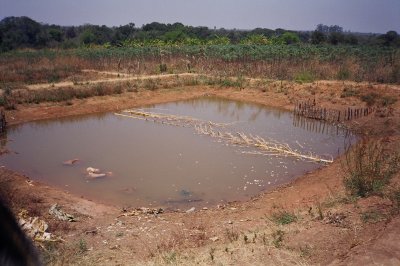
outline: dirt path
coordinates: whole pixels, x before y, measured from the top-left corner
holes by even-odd
[[[103,78],[94,80],[86,81],[80,81],[79,84],[84,84],[91,85],[95,84],[104,83],[114,83],[128,81],[136,80],[159,79],[166,79],[178,76],[181,77],[194,77],[201,76],[198,74],[191,73],[169,74],[147,75],[141,76],[137,76],[126,74],[115,72],[100,71],[90,70],[83,70],[83,72],[96,72],[97,74],[112,75],[119,76],[115,78]],[[63,81],[65,82],[46,83],[26,85],[26,88],[33,90],[44,89],[58,88],[63,87],[67,87],[77,85],[71,81]]]
[[[108,206],[85,199],[83,195],[74,195],[32,180],[25,176],[0,167],[0,188],[6,191],[16,213],[25,208],[33,216],[38,215],[49,223],[49,230],[56,235],[62,236],[65,241],[55,248],[50,247],[42,251],[50,264],[113,265],[129,265],[133,264],[148,265],[171,264],[188,265],[195,264],[208,265],[212,264],[223,265],[326,265],[367,264],[379,263],[396,265],[400,258],[398,249],[399,215],[392,215],[393,205],[386,197],[372,197],[355,201],[346,196],[343,185],[343,173],[340,158],[327,167],[308,173],[289,184],[266,193],[246,202],[235,202],[222,206],[215,206],[187,213],[183,210],[154,214],[144,212],[128,215],[132,209],[122,212],[121,206]],[[118,110],[152,104],[187,99],[204,95],[214,95],[231,99],[252,102],[291,110],[296,99],[307,99],[314,96],[323,106],[338,107],[364,104],[356,97],[341,98],[341,92],[348,83],[327,81],[316,84],[292,84],[285,93],[274,89],[267,90],[227,88],[202,86],[153,90],[142,90],[112,96],[94,97],[82,100],[75,99],[69,103],[43,103],[35,105],[19,105],[16,110],[7,111],[7,117],[12,125],[34,120]],[[348,125],[354,128],[368,128],[384,132],[392,146],[400,144],[400,103],[395,102],[393,117],[366,116]],[[58,203],[63,209],[79,218],[76,223],[60,222],[47,212],[53,203]],[[398,86],[358,84],[360,90],[396,95]],[[295,217],[289,224],[277,222],[273,215],[287,213]],[[119,78],[101,79],[95,82],[115,82],[138,77],[124,76]],[[176,75],[152,75],[141,78],[171,77]],[[41,84],[33,89],[47,88],[48,84]],[[365,215],[372,212],[375,216],[366,220]],[[103,72],[104,75],[119,74],[114,72]],[[398,174],[393,180],[400,181]],[[179,74],[192,76],[196,74]],[[60,83],[54,86],[64,86]]]

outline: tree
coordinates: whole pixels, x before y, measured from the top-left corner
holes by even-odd
[[[62,41],[63,33],[60,29],[52,28],[51,27],[48,31],[49,36],[51,40],[53,40],[57,42],[61,42]]]
[[[91,44],[96,42],[96,37],[93,32],[89,29],[86,29],[80,36],[81,43],[85,44],[86,45]]]
[[[399,35],[398,35],[396,31],[388,31],[387,33],[380,36],[379,37],[383,42],[384,45],[388,46],[395,45],[399,45],[400,41]]]
[[[314,44],[320,44],[326,41],[326,37],[324,33],[320,31],[316,30],[312,33],[311,38],[311,43]]]
[[[343,43],[344,41],[344,35],[342,33],[338,32],[331,32],[329,35],[329,42],[334,45],[336,45],[340,43]]]
[[[27,17],[7,17],[0,21],[0,32],[2,32],[1,37],[1,50],[9,50],[14,49],[20,47],[37,47],[42,43],[38,41],[38,36],[41,32],[43,30],[41,25],[35,21]]]
[[[290,32],[285,32],[278,38],[283,42],[281,43],[288,44],[292,44],[300,42],[300,38],[299,37],[296,33]]]

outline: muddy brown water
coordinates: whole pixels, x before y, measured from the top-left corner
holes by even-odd
[[[112,113],[105,113],[25,123],[8,129],[6,148],[11,152],[0,157],[0,165],[15,170],[42,182],[62,188],[75,194],[106,203],[128,206],[159,206],[177,208],[184,208],[194,206],[208,206],[236,200],[244,200],[289,181],[307,172],[323,166],[322,164],[299,159],[294,157],[277,155],[259,155],[254,148],[236,145],[210,136],[198,134],[192,126],[183,127],[119,116]],[[203,97],[197,99],[147,106],[141,109],[150,112],[188,116],[199,119],[221,123],[232,123],[222,129],[227,132],[242,132],[288,144],[291,148],[305,154],[311,153],[327,158],[336,157],[341,153],[346,142],[352,141],[355,137],[347,131],[336,126],[312,120],[295,118],[291,112],[266,107],[259,105],[209,97]],[[111,172],[104,177],[92,179],[88,178],[87,167],[99,168],[99,173]],[[68,167],[62,163],[75,158],[80,160]]]

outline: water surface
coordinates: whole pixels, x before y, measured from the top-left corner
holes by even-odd
[[[105,113],[26,123],[9,129],[7,147],[12,152],[0,157],[0,164],[25,174],[35,179],[64,189],[87,198],[113,204],[136,206],[153,206],[176,207],[204,206],[235,200],[244,200],[292,179],[321,166],[317,163],[304,161],[297,158],[274,155],[270,156],[253,154],[254,148],[233,145],[220,139],[198,134],[193,126],[182,127],[118,116],[112,113]],[[336,157],[342,150],[346,138],[352,137],[348,132],[335,126],[311,120],[294,118],[292,113],[259,105],[208,97],[190,100],[147,106],[143,110],[151,112],[188,116],[206,121],[222,123],[234,123],[222,129],[233,133],[240,132],[273,139],[278,142],[285,143],[302,153],[311,153],[327,157]],[[112,172],[112,175],[96,179],[87,178],[86,167],[99,168],[101,172]],[[62,162],[78,157],[80,161],[72,166],[65,166]]]

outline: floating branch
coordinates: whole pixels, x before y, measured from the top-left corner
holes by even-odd
[[[182,116],[159,113],[147,112],[140,110],[127,110],[122,113],[115,113],[115,115],[142,120],[151,121],[168,125],[187,127],[193,127],[198,134],[206,135],[233,145],[257,149],[253,154],[271,155],[288,156],[320,163],[329,163],[333,162],[333,159],[325,159],[311,153],[305,154],[291,148],[288,144],[279,142],[272,140],[266,140],[259,136],[247,135],[241,132],[234,133],[218,130],[216,129],[222,129],[235,123],[216,123],[211,121],[207,121],[187,116]]]
[[[259,149],[261,151],[250,152],[254,154],[271,155],[289,156],[305,160],[321,163],[332,163],[334,159],[325,159],[311,153],[304,154],[296,150],[291,148],[288,144],[284,143],[280,143],[276,141],[272,140],[266,140],[259,136],[247,135],[238,131],[235,135],[229,132],[215,132],[211,126],[204,125],[200,125],[195,127],[196,131],[200,134],[208,135],[212,137],[216,137],[224,140],[229,143],[245,147],[250,147]]]
[[[186,126],[184,125],[194,126],[195,124],[206,123],[216,127],[223,127],[231,125],[238,122],[226,123],[218,123],[210,121],[207,121],[187,116],[181,116],[169,114],[157,113],[151,112],[147,112],[143,110],[137,109],[139,110],[134,109],[130,110],[126,110],[122,113],[127,113],[131,115],[125,115],[118,113],[115,115],[131,116],[129,117],[145,120],[151,120],[156,122],[167,123],[165,124],[172,123],[177,123],[177,125]]]

